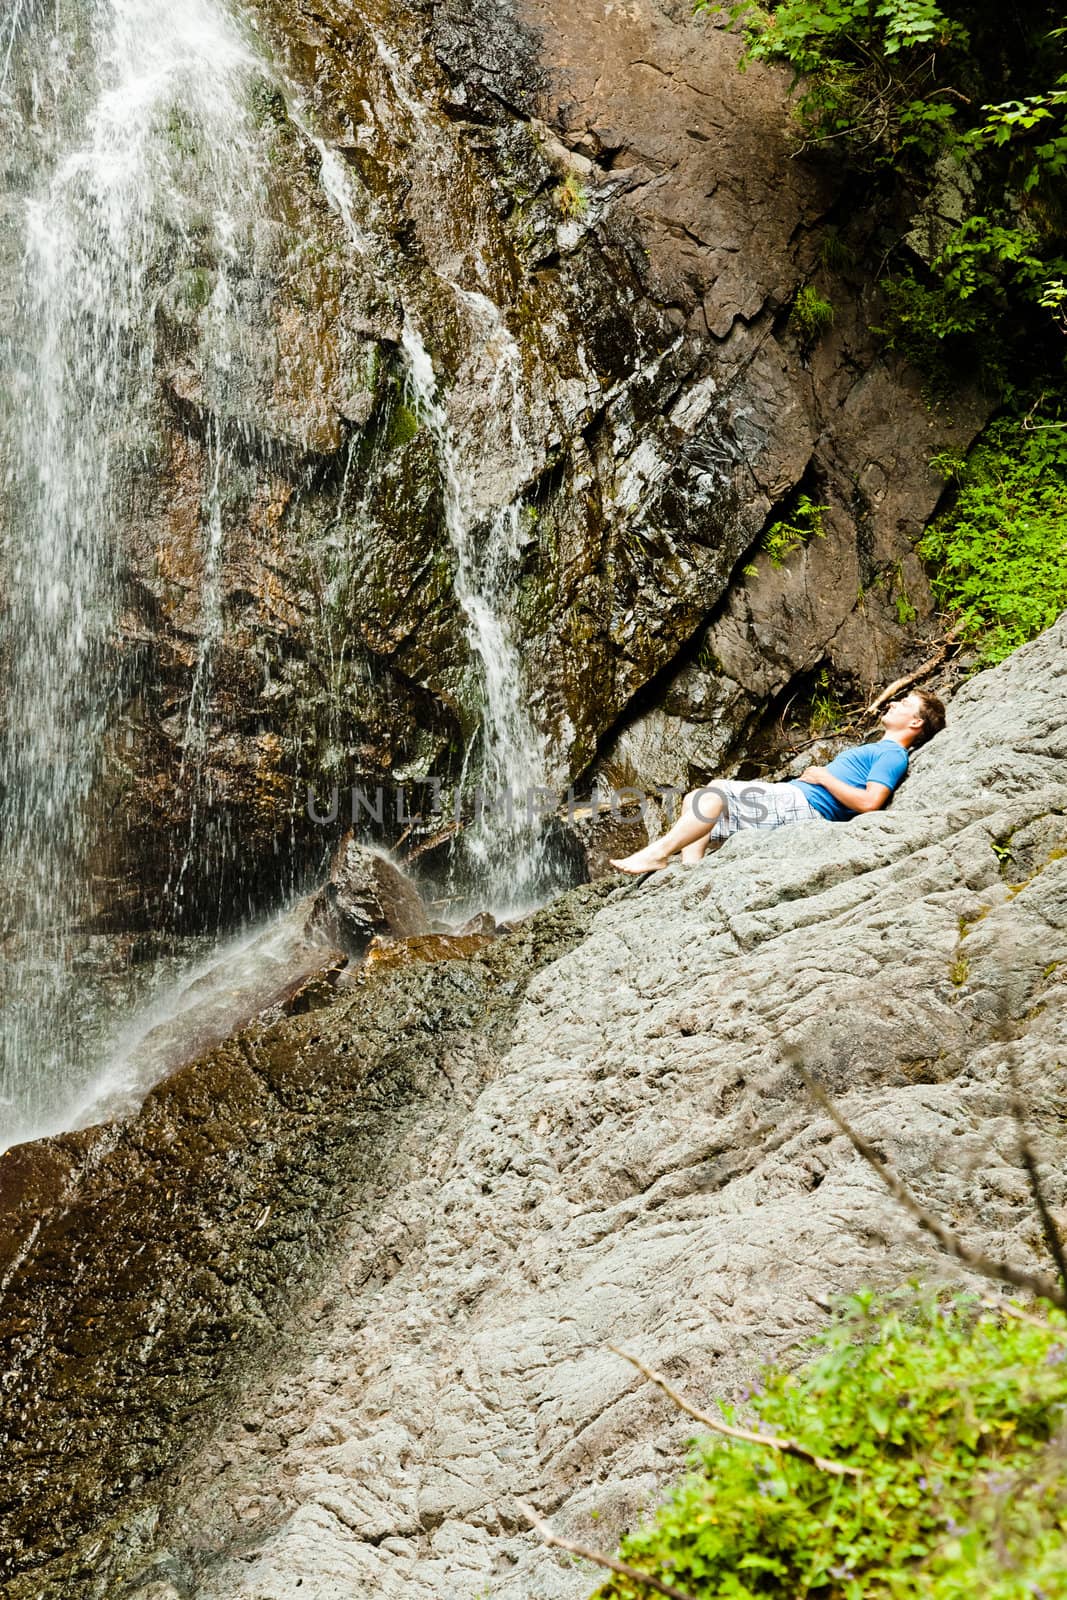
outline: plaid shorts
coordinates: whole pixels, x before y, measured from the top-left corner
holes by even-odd
[[[696,806],[698,815],[706,811],[706,804],[698,796],[713,794],[724,798],[724,809],[711,830],[710,840],[720,842],[738,832],[752,829],[767,830],[795,823],[824,820],[809,802],[802,789],[789,782],[774,783],[750,780],[721,780],[708,785],[697,795]]]

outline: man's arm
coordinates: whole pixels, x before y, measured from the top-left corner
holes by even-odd
[[[813,766],[805,770],[800,776],[801,781],[823,787],[836,799],[848,808],[856,812],[867,813],[879,810],[887,804],[892,792],[886,785],[874,782],[868,783],[864,789],[848,783],[833,775],[824,767]]]

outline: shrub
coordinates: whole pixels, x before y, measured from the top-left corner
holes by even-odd
[[[911,1291],[879,1302],[869,1292],[855,1296],[816,1344],[820,1354],[794,1373],[771,1370],[752,1404],[760,1427],[862,1471],[861,1477],[837,1477],[769,1448],[715,1438],[696,1446],[690,1473],[647,1527],[623,1540],[621,1558],[699,1600],[754,1600],[758,1597],[823,1600],[975,1600],[1058,1600],[1067,1594],[1064,1541],[1067,1530],[1067,1444],[1063,1432],[1067,1387],[1067,1320],[1057,1311],[1044,1318],[991,1312],[963,1295],[944,1305]],[[597,1591],[598,1600],[648,1600],[651,1590],[619,1576]]]
[[[765,532],[761,541],[761,547],[769,556],[773,566],[780,567],[792,552],[808,542],[812,537],[824,537],[822,517],[828,506],[814,504],[809,496],[800,494],[790,520],[781,519],[773,523]]]
[[[797,292],[789,317],[789,324],[802,346],[810,348],[834,321],[834,309],[831,303],[821,297],[813,287],[806,285]]]
[[[963,464],[936,459],[955,485],[953,504],[929,526],[918,547],[920,556],[936,568],[931,582],[939,603],[956,616],[963,638],[980,645],[980,664],[993,664],[1050,625],[1067,605],[1067,427],[1054,424],[1028,429],[1016,413],[994,420]]]

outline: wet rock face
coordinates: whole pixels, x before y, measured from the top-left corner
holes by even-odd
[[[308,918],[308,931],[325,937],[350,954],[357,955],[363,952],[375,936],[383,934],[402,938],[430,933],[428,913],[413,882],[385,856],[360,846],[350,836],[341,844],[335,856],[328,881],[315,896]]]
[[[604,747],[608,766],[647,782],[685,782],[731,760],[766,707],[822,662],[857,685],[893,677],[910,649],[896,612],[902,592],[922,625],[931,608],[911,545],[940,492],[927,457],[970,438],[980,409],[962,397],[949,420],[929,414],[908,374],[883,363],[869,329],[879,310],[866,271],[876,219],[853,214],[828,175],[792,156],[783,77],[765,70],[736,73],[737,39],[671,0],[368,6],[248,3],[280,66],[252,95],[269,188],[230,299],[237,353],[222,382],[207,359],[217,262],[188,253],[168,263],[155,317],[155,409],[144,439],[130,441],[129,585],[118,650],[126,688],[98,796],[107,823],[92,859],[97,927],[148,925],[167,913],[165,886],[183,871],[182,916],[207,924],[276,893],[277,858],[317,859],[323,844],[304,807],[307,783],[456,772],[485,701],[461,604],[440,442],[413,401],[402,335],[416,328],[432,358],[461,473],[463,509],[476,550],[498,549],[473,586],[500,583],[506,624],[526,666],[525,700],[549,742],[549,782],[579,775]],[[203,750],[190,744],[189,705],[206,630],[204,504],[220,446],[226,455],[220,578],[221,635],[212,658]],[[778,570],[752,552],[768,519],[788,514],[801,490],[823,507],[824,534]],[[789,322],[790,301],[804,282],[833,302],[833,326],[812,345]],[[637,693],[642,713],[627,743],[612,732]]]
[[[580,1600],[590,1581],[524,1532],[517,1495],[583,1542],[608,1546],[680,1469],[692,1429],[606,1347],[632,1348],[711,1408],[822,1323],[826,1298],[866,1283],[955,1274],[902,1223],[874,1174],[805,1097],[791,1061],[799,1054],[926,1203],[989,1253],[1033,1264],[1040,1240],[1019,1161],[1011,1077],[1017,1074],[1052,1210],[1063,1209],[1067,834],[1067,620],[955,698],[946,731],[919,753],[892,810],[851,821],[737,836],[701,866],[667,871],[640,887],[584,886],[468,960],[367,969],[331,1005],[239,1035],[156,1090],[130,1124],[20,1148],[0,1162],[5,1405],[0,1480],[11,1600],[146,1600],[160,1584],[198,1600],[291,1600],[335,1590],[390,1599]]]

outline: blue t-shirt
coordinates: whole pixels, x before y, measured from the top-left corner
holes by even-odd
[[[870,782],[882,784],[892,792],[906,774],[909,760],[907,750],[895,740],[887,737],[877,742],[853,748],[840,754],[829,763],[826,769],[833,776],[862,789]],[[833,821],[848,820],[858,814],[847,807],[822,786],[796,780],[789,780],[802,790],[812,807],[824,817]]]

